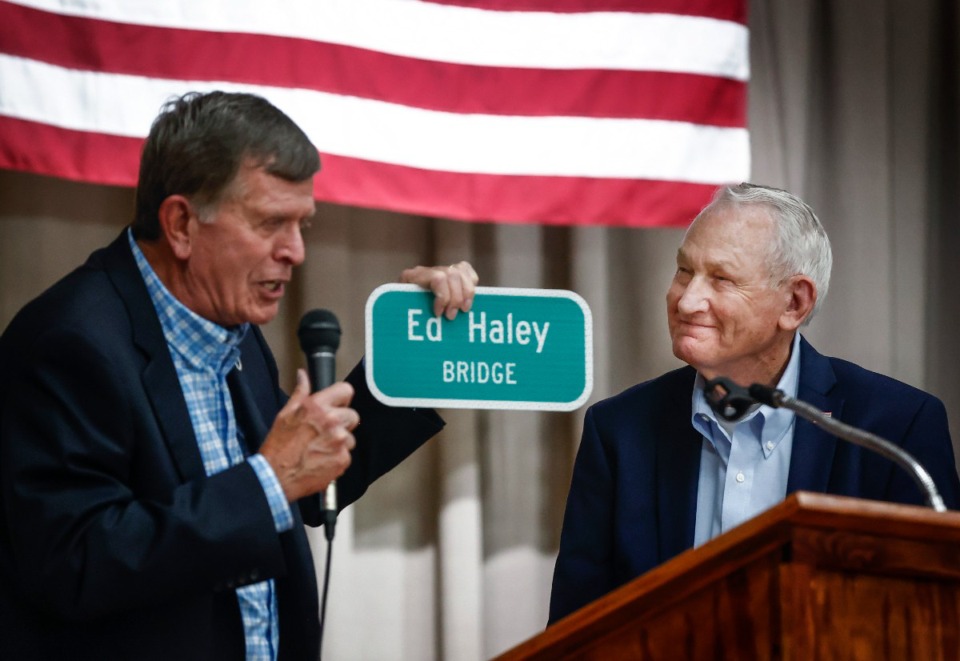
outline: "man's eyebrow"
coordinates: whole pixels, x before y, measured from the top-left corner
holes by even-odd
[[[709,260],[704,263],[706,267],[711,270],[717,270],[728,271],[735,265],[729,260]],[[685,261],[689,261],[689,257],[681,247],[677,251],[676,258],[678,262],[682,260]]]

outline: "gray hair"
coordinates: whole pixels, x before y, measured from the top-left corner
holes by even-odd
[[[698,219],[720,205],[762,205],[768,209],[775,228],[776,242],[771,251],[770,276],[777,285],[793,275],[800,274],[810,277],[815,284],[817,295],[815,306],[803,324],[808,324],[820,309],[827,295],[832,267],[832,252],[829,239],[822,225],[811,207],[789,192],[780,189],[747,183],[719,187],[710,203],[697,215]]]
[[[192,92],[168,101],[154,122],[142,150],[136,198],[136,214],[131,227],[136,238],[151,241],[161,236],[158,214],[161,205],[168,196],[178,194],[189,197],[203,221],[230,190],[242,164],[249,161],[272,175],[291,182],[301,182],[310,179],[320,168],[320,159],[316,148],[302,130],[285,114],[262,97],[246,94],[216,91],[203,94]]]

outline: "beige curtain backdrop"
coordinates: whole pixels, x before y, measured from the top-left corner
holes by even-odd
[[[824,309],[805,334],[822,352],[838,355],[932,391],[946,401],[956,438],[960,421],[960,367],[955,334],[960,318],[958,248],[960,244],[960,65],[957,0],[756,0],[751,7],[751,59],[750,114],[754,181],[786,187],[812,203],[831,236],[836,256],[832,287]],[[334,551],[325,648],[327,660],[484,660],[541,631],[544,625],[563,506],[584,412],[568,413],[445,411],[447,430],[386,477],[341,516]],[[406,265],[472,260],[486,286],[571,288],[587,299],[595,319],[595,401],[677,366],[667,341],[664,300],[681,231],[472,224],[321,204],[318,223],[309,231],[308,257],[278,319],[266,329],[287,387],[302,360],[294,336],[301,313],[316,306],[334,309],[346,331],[337,370],[342,374],[362,356],[365,299],[377,285],[394,280]],[[0,327],[24,304],[116,234],[131,216],[133,192],[0,171]],[[319,570],[327,547],[321,536],[312,537]]]

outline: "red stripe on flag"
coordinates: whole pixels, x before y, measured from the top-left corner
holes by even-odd
[[[563,13],[602,12],[660,13],[705,17],[730,21],[746,24],[747,19],[745,3],[733,3],[728,0],[421,0],[438,4],[457,6],[496,11],[536,11]]]
[[[139,169],[139,162],[143,139],[64,129],[45,124],[17,119],[0,115],[0,167],[69,179],[109,185],[135,186]]]
[[[318,199],[348,205],[375,207],[404,212],[459,220],[562,225],[602,225],[643,227],[664,226],[685,227],[710,200],[716,186],[673,181],[599,178],[496,175],[480,175],[426,170],[323,154],[323,168],[316,181],[315,189]]]
[[[703,75],[644,71],[539,69],[461,65],[389,55],[362,49],[293,38],[148,27],[60,15],[0,2],[0,51],[68,68],[180,80],[208,80],[307,89],[456,113],[528,116],[572,116],[670,120],[725,127],[746,126],[746,88],[744,82]]]
[[[315,192],[318,200],[443,218],[522,223],[561,224],[586,224],[643,227],[662,226],[686,226],[712,196],[715,186],[669,181],[573,177],[482,175],[432,171],[324,154],[322,170],[316,180]],[[100,184],[135,186],[142,139],[76,131],[0,116],[0,167]]]

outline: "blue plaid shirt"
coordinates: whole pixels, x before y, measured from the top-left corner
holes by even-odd
[[[279,482],[265,458],[258,453],[246,459],[239,443],[233,405],[226,380],[228,373],[235,367],[241,370],[239,346],[248,330],[247,324],[232,329],[224,328],[197,315],[183,305],[168,291],[147,261],[128,229],[128,239],[137,264],[158,315],[176,370],[187,405],[206,473],[212,475],[245,461],[249,462],[261,483],[273,514],[277,533],[293,528],[293,517]],[[247,661],[276,661],[279,641],[279,627],[277,603],[274,581],[267,580],[238,589],[237,593],[245,632],[246,656]]]

